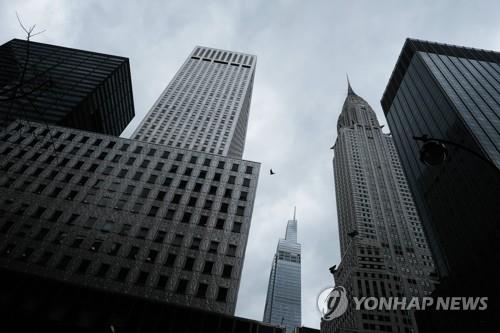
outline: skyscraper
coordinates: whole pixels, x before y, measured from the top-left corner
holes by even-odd
[[[234,313],[251,218],[260,165],[240,158],[177,147],[145,138],[141,140],[127,139],[31,121],[18,120],[12,122],[0,131],[0,270],[3,277],[15,282],[17,287],[23,288],[23,275],[36,283],[32,287],[49,285],[54,294],[61,294],[66,310],[46,320],[85,326],[90,331],[102,324],[103,318],[94,318],[96,299],[107,299],[117,304],[126,299],[125,312],[133,308],[135,298],[146,307],[161,308],[150,304],[176,304],[230,315]],[[226,151],[242,150],[240,131],[247,128],[240,109],[235,121],[218,103],[209,109],[197,108],[198,113],[218,120],[222,124],[244,123],[244,127],[233,128]],[[0,304],[25,315],[24,304],[36,303],[35,309],[53,309],[56,313],[58,305],[45,302],[44,295],[25,287],[22,295],[14,288],[9,294],[9,302]],[[254,66],[247,65],[248,58],[241,56],[233,61],[226,73],[241,72],[241,78],[250,69],[253,77]],[[112,309],[105,309],[106,316],[123,330],[128,323],[113,318],[117,316],[126,321],[127,314]],[[95,306],[90,310],[80,298],[67,297],[68,290],[81,294],[87,288],[94,299],[85,301]],[[227,92],[229,106],[242,87],[233,84]],[[204,120],[197,119],[191,124],[206,133],[212,126],[204,127]],[[204,92],[214,83],[208,80],[197,86]],[[83,321],[72,321],[75,316],[86,317]],[[197,100],[194,93],[189,99]]]
[[[500,273],[500,264],[490,256],[500,253],[500,231],[498,222],[500,214],[500,94],[500,53],[489,51],[411,39],[407,38],[381,101],[400,157],[437,265],[440,281],[435,295],[490,297]],[[439,313],[439,319],[423,321],[434,323],[436,332],[447,330],[489,330],[498,321],[493,317],[499,310]],[[429,165],[421,162],[421,148],[423,144],[413,138],[424,136],[438,140],[446,146],[447,156],[441,164]]]
[[[12,120],[20,119],[81,129],[106,134],[119,135],[134,116],[134,107],[129,60],[123,57],[16,39],[14,39],[0,46],[0,127],[6,127]]]
[[[279,240],[276,252],[273,259],[269,281],[263,320],[265,322],[287,327],[285,332],[290,333],[294,332],[295,328],[301,326],[301,246],[297,241],[297,222],[294,211],[294,218],[288,221],[285,238]]]
[[[429,275],[434,269],[429,249],[421,228],[418,216],[390,134],[384,134],[375,113],[369,104],[362,98],[358,96],[348,83],[348,93],[337,123],[338,136],[334,148],[334,157],[333,161],[341,252],[341,261],[335,273],[335,284],[345,287],[349,296],[422,296],[430,294],[433,288]],[[340,332],[353,330],[357,332],[389,331],[396,332],[415,332],[416,327],[414,315],[406,311],[355,310],[351,301],[348,308],[342,316],[331,321],[322,321],[322,332]]]
[[[256,62],[256,57],[252,55],[198,46],[193,51],[133,134],[132,138],[148,142],[164,144],[175,147],[239,158],[243,155]]]

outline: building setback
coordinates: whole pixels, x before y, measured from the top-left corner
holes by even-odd
[[[434,296],[491,296],[500,274],[500,263],[490,256],[500,254],[500,231],[498,227],[500,188],[500,53],[412,39],[407,38],[381,101],[385,113],[412,192],[437,265],[440,282]],[[457,311],[434,313],[435,317],[427,317],[419,322],[428,332],[455,331],[495,331],[498,308],[493,302],[487,311]],[[422,143],[414,140],[414,136],[424,136],[447,141],[448,156],[442,164],[430,166],[420,162],[420,150]]]
[[[404,297],[429,295],[434,288],[429,276],[434,269],[433,261],[420,225],[420,221],[390,134],[384,134],[375,113],[369,104],[355,93],[349,83],[347,96],[337,123],[338,136],[334,148],[334,157],[333,161],[341,252],[341,262],[334,274],[336,286],[344,286],[349,297]],[[354,310],[354,302],[350,302],[347,310],[343,315],[331,321],[321,321],[321,332],[417,332],[414,314],[408,311],[364,310]]]
[[[77,130],[21,121],[12,123],[1,133],[0,148],[0,267],[7,271],[22,272],[83,286],[160,301],[179,304],[227,314],[234,313],[251,218],[259,168],[258,163]]]
[[[183,65],[147,114],[132,136],[135,139],[203,152],[212,153],[235,158],[242,158],[244,148],[256,63],[256,56],[241,53],[198,46],[191,53]]]
[[[69,48],[14,39],[0,46],[0,128],[5,127],[12,121],[18,118],[47,124],[51,124],[87,130],[106,134],[119,135],[134,116],[134,107],[129,62],[127,58]]]
[[[294,214],[293,220],[288,220],[285,238],[279,240],[276,252],[273,259],[269,281],[263,320],[264,322],[286,327],[286,333],[293,333],[296,327],[300,327],[301,323],[301,246],[297,241],[297,221]]]

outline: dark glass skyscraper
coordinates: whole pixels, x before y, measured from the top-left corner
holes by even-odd
[[[0,46],[0,127],[4,127],[14,119],[23,119],[48,124],[58,125],[114,135],[119,135],[134,116],[134,107],[129,62],[127,58],[69,48],[14,39]]]
[[[296,327],[300,327],[301,323],[301,247],[297,240],[297,221],[294,214],[293,220],[288,220],[285,238],[279,240],[276,252],[273,259],[269,281],[263,320],[265,322],[286,327],[286,333],[293,333]]]
[[[500,230],[499,226],[500,206],[500,53],[496,52],[417,40],[407,39],[389,81],[381,102],[389,123],[399,155],[433,252],[440,280],[436,295],[464,296],[493,296],[500,271],[500,263],[493,257],[500,253]],[[493,325],[493,311],[490,307],[488,311],[439,313],[436,320],[425,320],[424,324],[432,322],[437,332],[469,330],[483,331]],[[422,143],[416,141],[413,136],[424,136],[447,141],[447,157],[442,164],[428,165],[420,161]],[[493,299],[491,306],[499,303]]]

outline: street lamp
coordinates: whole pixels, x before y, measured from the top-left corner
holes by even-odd
[[[469,148],[458,143],[453,142],[448,140],[433,138],[428,137],[428,135],[424,135],[420,136],[413,136],[414,140],[424,142],[420,149],[420,161],[425,164],[431,166],[435,166],[441,164],[447,160],[448,156],[448,150],[447,145],[456,147],[473,155],[485,162],[493,168],[498,172],[500,171],[493,162],[477,152]]]

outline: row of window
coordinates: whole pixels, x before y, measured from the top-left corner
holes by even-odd
[[[113,267],[113,265],[108,263],[100,263],[97,268],[92,272],[92,261],[86,258],[82,259],[74,258],[69,255],[61,255],[54,267],[58,270],[66,271],[72,267],[72,261],[78,261],[73,271],[76,275],[87,275],[91,274],[96,277],[119,282],[132,282],[135,286],[144,287],[151,287],[158,290],[166,291],[169,280],[169,276],[162,274],[155,281],[151,281],[151,275],[150,271],[140,270],[136,275],[130,267]],[[52,258],[56,256],[55,252],[48,250],[44,250],[33,263],[44,267],[48,265]],[[175,285],[174,292],[182,295],[187,294],[187,288],[190,280],[180,278]],[[35,248],[28,246],[22,250],[20,254],[16,259],[22,262],[27,262],[35,251]],[[202,298],[206,298],[209,285],[205,283],[199,283],[194,297]],[[216,302],[227,302],[228,288],[219,286],[217,290]],[[10,257],[15,250],[16,244],[12,243],[8,243],[1,253],[2,257]],[[224,265],[221,277],[230,278],[232,273],[233,267],[230,265]],[[206,261],[204,267],[202,274],[211,274],[214,262]],[[186,258],[185,270],[192,270],[186,267],[194,264],[194,258]],[[132,281],[127,280],[134,279]]]

